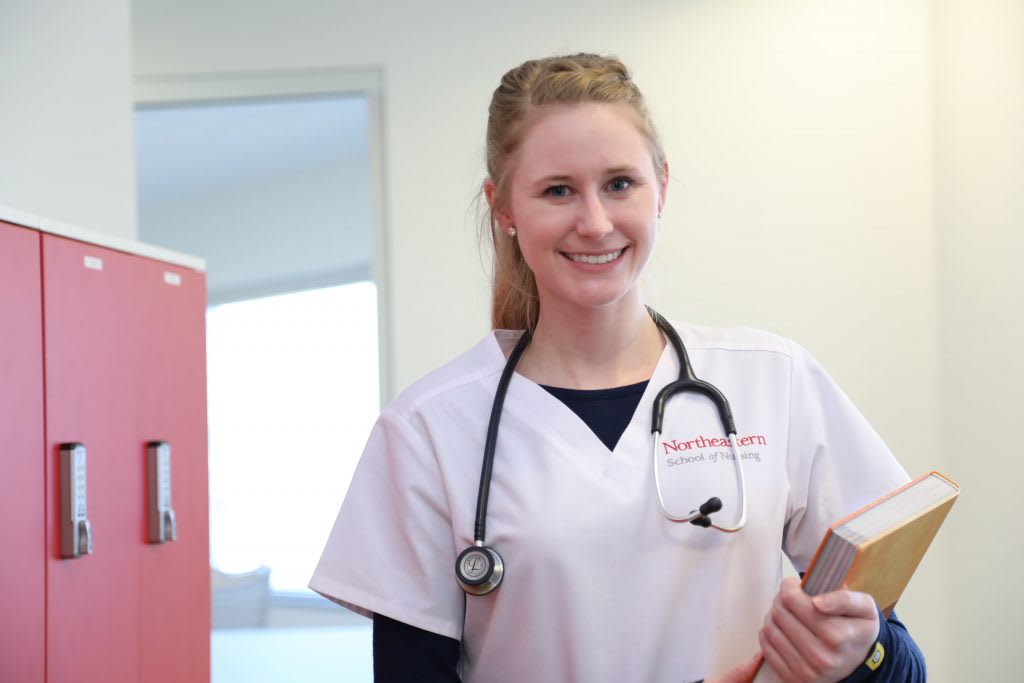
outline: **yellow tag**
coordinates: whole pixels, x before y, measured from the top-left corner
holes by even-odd
[[[870,670],[874,671],[878,669],[884,659],[885,653],[884,648],[880,642],[876,642],[875,646],[869,657],[865,660],[865,664]]]

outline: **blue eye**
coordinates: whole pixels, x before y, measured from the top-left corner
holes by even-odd
[[[612,180],[608,183],[608,188],[613,192],[622,192],[630,188],[632,184],[631,179],[624,177],[620,177]]]
[[[564,198],[569,196],[569,190],[568,186],[564,185],[555,185],[547,188],[546,193],[550,196],[557,198]]]

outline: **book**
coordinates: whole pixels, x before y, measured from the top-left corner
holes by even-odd
[[[924,474],[833,524],[825,534],[802,581],[803,590],[811,596],[843,588],[870,594],[886,617],[891,613],[959,494],[959,485],[940,473],[934,471]],[[762,663],[752,683],[763,683],[778,680],[770,669]]]

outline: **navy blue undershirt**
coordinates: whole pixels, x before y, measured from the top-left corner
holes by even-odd
[[[375,683],[460,683],[457,670],[461,647],[457,640],[375,614],[373,621],[373,645],[374,677]],[[647,386],[647,381],[619,388],[595,390],[579,390],[543,386],[547,391],[560,400],[585,422],[609,450],[613,450],[630,422]],[[886,653],[882,663],[875,672],[862,664],[843,683],[894,683],[901,682],[916,683],[925,681],[925,665],[923,656],[904,626],[893,613],[886,621],[879,612],[879,639]]]
[[[570,389],[540,385],[549,393],[560,400],[580,418],[606,446],[612,452],[630,422],[649,382],[646,380],[639,383],[617,388],[590,390]]]

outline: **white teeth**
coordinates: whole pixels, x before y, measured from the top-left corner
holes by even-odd
[[[616,259],[620,256],[623,250],[621,249],[606,254],[598,255],[565,254],[572,260],[578,262],[590,264],[602,264],[607,263]]]

